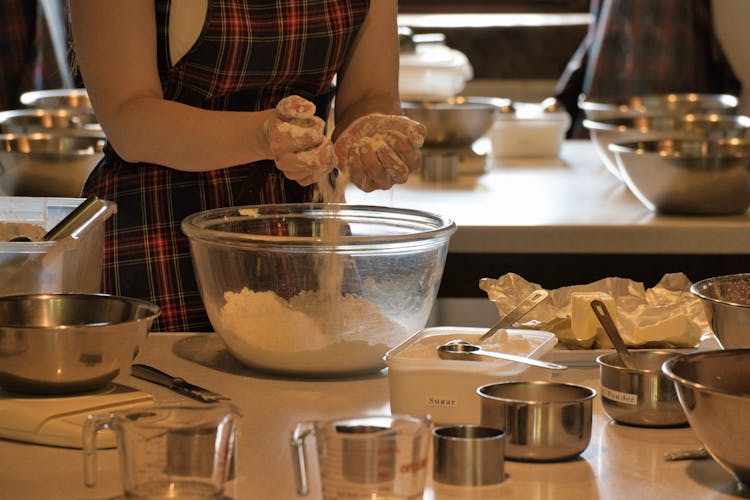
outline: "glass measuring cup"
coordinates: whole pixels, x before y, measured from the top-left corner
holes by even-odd
[[[309,438],[315,438],[318,466],[324,499],[342,498],[353,499],[421,499],[423,494],[430,434],[428,421],[409,416],[367,416],[327,420],[298,422],[292,427],[290,440],[298,494],[304,496],[308,495],[308,471],[306,443]]]
[[[94,486],[97,480],[96,437],[99,430],[110,429],[115,432],[125,496],[139,498],[215,498],[221,495],[230,471],[230,464],[234,451],[237,419],[242,415],[236,407],[225,402],[207,405],[158,405],[133,409],[101,415],[90,415],[83,427],[85,479],[86,486]]]

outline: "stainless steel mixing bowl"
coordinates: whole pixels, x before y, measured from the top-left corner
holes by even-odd
[[[143,341],[154,320],[160,313],[158,306],[141,300],[102,294],[28,294],[0,297],[0,385],[5,391],[40,394],[60,394],[90,391],[103,387],[130,365],[139,342]]]
[[[672,358],[663,364],[663,371],[676,385],[678,395],[691,427],[713,458],[736,478],[742,488],[750,488],[750,447],[748,443],[750,436],[750,391],[750,349],[733,349],[691,353]]]
[[[426,127],[425,148],[450,149],[466,148],[489,131],[499,111],[512,105],[510,100],[497,98],[460,96],[443,100],[417,101],[405,101],[400,104],[406,116],[421,123]]]
[[[4,133],[21,134],[40,132],[48,132],[69,135],[98,133],[103,139],[104,135],[95,115],[90,109],[46,109],[38,108],[36,109],[21,109],[9,110],[0,112],[0,132]]]
[[[632,349],[630,353],[637,366],[637,370],[632,370],[625,367],[617,352],[602,354],[596,360],[600,368],[601,396],[602,405],[608,416],[619,423],[647,427],[670,427],[686,425],[687,419],[679,402],[674,384],[662,372],[661,367],[665,361],[675,356],[674,352],[664,351],[638,350]]]
[[[103,148],[105,140],[100,133],[94,133],[74,136],[45,133],[15,134],[0,134],[0,190],[4,195],[46,197],[80,197],[83,185],[89,174],[103,156]]]
[[[750,142],[742,139],[710,140],[696,139],[664,139],[648,141],[612,144],[608,147],[614,152],[622,176],[629,189],[650,210],[668,214],[699,215],[724,215],[744,213],[750,205]]]
[[[652,94],[624,97],[598,98],[581,95],[578,102],[580,108],[584,111],[586,118],[595,120],[646,113],[655,114],[672,114],[681,115],[693,113],[707,113],[734,114],[740,102],[736,96],[725,94],[687,93],[666,93],[664,94]]]
[[[569,383],[540,381],[512,381],[492,383],[481,386],[476,390],[481,399],[481,424],[503,430],[506,434],[506,458],[512,460],[539,462],[558,461],[573,459],[586,449],[590,441],[592,421],[592,403],[597,391],[588,387]]]
[[[27,107],[40,108],[83,108],[91,110],[92,106],[88,96],[87,90],[82,88],[75,89],[50,89],[26,92],[20,95],[21,104]]]
[[[654,115],[646,114],[626,117],[607,118],[599,120],[583,120],[583,126],[588,129],[591,140],[599,156],[607,169],[619,179],[622,179],[614,153],[608,149],[610,144],[663,139],[708,139],[712,140],[734,138],[744,138],[750,128],[750,117],[737,115],[703,114],[673,115],[666,114]]]
[[[738,274],[727,275],[708,278],[697,282],[692,285],[690,290],[693,294],[701,299],[707,319],[721,347],[725,349],[750,348],[750,304],[750,274],[742,273]]]

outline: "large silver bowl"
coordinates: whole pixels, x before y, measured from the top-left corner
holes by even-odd
[[[750,447],[747,442],[750,437],[750,389],[750,349],[735,349],[692,353],[678,356],[665,362],[663,372],[674,381],[680,402],[686,414],[691,427],[714,459],[737,479],[742,489],[750,488]]]
[[[453,222],[439,215],[414,210],[369,206],[334,204],[280,204],[215,209],[194,214],[182,220],[182,228],[190,240],[192,258],[202,298],[212,325],[231,353],[242,362],[254,368],[288,374],[339,375],[345,373],[376,371],[385,367],[384,357],[387,351],[424,328],[434,303],[442,276],[449,240],[457,228]]]
[[[90,135],[92,131],[104,137],[101,127],[92,111],[88,109],[49,109],[38,108],[34,109],[21,109],[9,110],[0,112],[0,133],[25,134],[39,132],[46,132],[73,135],[83,132]]]
[[[461,96],[442,100],[418,101],[404,101],[400,104],[406,116],[423,124],[426,128],[426,134],[424,146],[428,148],[451,149],[466,148],[489,131],[499,111],[505,107],[510,106],[511,102],[506,99],[483,97],[468,97]]]
[[[741,273],[708,278],[697,282],[692,285],[690,291],[696,296],[700,298],[705,310],[706,316],[721,347],[725,349],[750,348],[750,304],[750,274]]]
[[[134,356],[138,343],[144,340],[154,320],[160,312],[158,306],[141,300],[102,294],[28,294],[0,297],[0,386],[4,391],[41,394],[61,394],[89,391],[104,387],[122,370],[128,367]]]
[[[741,139],[714,140],[691,139],[664,139],[660,140],[613,144],[608,147],[615,155],[620,172],[627,186],[644,205],[651,210],[668,214],[701,215],[724,215],[744,213],[750,205],[750,143]]]
[[[750,117],[737,115],[703,114],[673,115],[645,115],[641,115],[593,120],[587,119],[583,121],[583,126],[588,129],[590,137],[599,156],[607,169],[619,179],[622,179],[614,153],[608,149],[610,144],[663,139],[691,139],[696,138],[713,140],[733,138],[745,138],[750,127]]]
[[[34,108],[67,108],[86,109],[91,110],[92,106],[86,89],[79,88],[75,89],[52,89],[24,92],[20,97],[21,104],[27,107]]]
[[[588,119],[597,120],[645,113],[654,114],[670,114],[681,115],[695,113],[705,113],[734,114],[740,102],[736,96],[725,94],[687,93],[665,93],[623,97],[600,97],[596,98],[583,95],[579,97],[578,104]]]
[[[80,197],[85,180],[102,157],[105,140],[101,134],[95,133],[74,136],[45,133],[15,134],[0,134],[0,141],[0,190],[4,195],[46,197]]]

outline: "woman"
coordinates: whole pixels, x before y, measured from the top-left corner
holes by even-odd
[[[588,131],[582,127],[583,114],[577,103],[581,93],[591,98],[625,97],[649,94],[698,92],[703,93],[739,93],[739,84],[717,38],[712,21],[714,14],[711,0],[593,0],[589,3],[593,21],[585,38],[572,58],[557,85],[556,93],[574,119],[567,136],[575,138],[588,137]],[[726,2],[733,6],[743,2]]]
[[[109,142],[105,157],[87,181],[84,191],[118,203],[118,214],[111,218],[106,237],[103,289],[107,292],[147,299],[158,304],[163,312],[154,330],[211,331],[194,278],[188,242],[178,226],[185,216],[204,209],[244,204],[299,202],[313,200],[314,183],[337,165],[361,190],[387,189],[419,168],[424,127],[402,116],[398,95],[397,0],[189,0],[132,0],[125,2],[70,0],[70,14],[77,57],[84,83]],[[335,148],[323,131],[333,95],[336,76]]]

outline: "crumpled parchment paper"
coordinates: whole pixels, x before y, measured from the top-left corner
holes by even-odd
[[[620,277],[609,277],[588,284],[563,287],[549,291],[549,297],[515,324],[520,327],[553,332],[560,343],[570,348],[612,348],[611,344],[605,335],[597,335],[595,343],[586,345],[577,339],[571,330],[571,295],[575,292],[604,292],[614,298],[616,305],[616,323],[626,345],[633,347],[695,347],[699,342],[702,334],[711,330],[700,299],[688,291],[692,284],[683,273],[665,274],[656,286],[647,290],[642,283]],[[517,274],[509,273],[496,279],[481,278],[479,286],[495,304],[501,317],[532,292],[542,288],[539,284],[529,282]],[[639,343],[634,340],[634,333],[637,327],[656,327],[676,316],[685,316],[685,329],[676,336],[672,329],[664,328],[664,336],[652,342]]]

